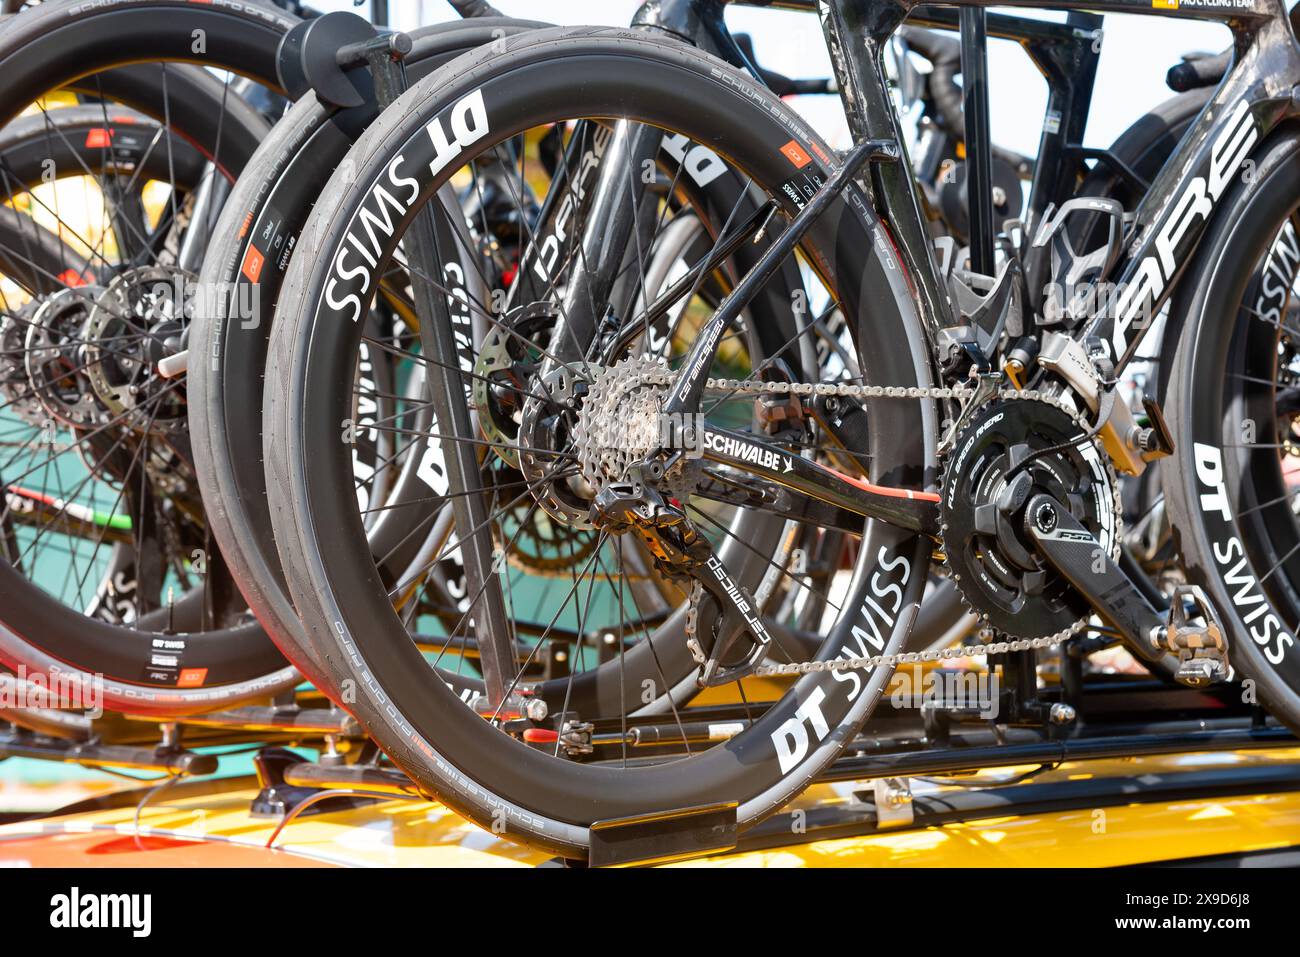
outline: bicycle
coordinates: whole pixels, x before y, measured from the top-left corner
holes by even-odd
[[[1071,641],[1096,611],[1145,659],[1177,653],[1183,680],[1199,684],[1222,675],[1225,642],[1281,719],[1295,721],[1283,679],[1241,638],[1244,628],[1191,547],[1187,565],[1206,591],[1177,593],[1168,619],[1156,612],[1117,565],[1119,504],[1113,465],[1136,473],[1158,457],[1171,475],[1194,478],[1152,401],[1147,424],[1134,422],[1107,387],[1137,349],[1144,323],[1182,285],[1170,259],[1187,256],[1210,222],[1217,238],[1231,233],[1213,205],[1260,195],[1260,177],[1236,178],[1257,145],[1265,178],[1280,174],[1290,97],[1274,93],[1300,66],[1285,12],[1271,4],[1197,14],[1234,22],[1242,55],[1138,206],[1131,244],[1114,234],[1083,279],[1124,282],[1118,315],[1065,296],[1045,329],[1016,303],[1015,261],[993,280],[992,347],[952,313],[942,273],[936,268],[877,57],[907,9],[843,0],[822,11],[856,145],[839,161],[792,113],[736,71],[674,42],[627,31],[546,31],[507,41],[505,53],[473,53],[401,97],[357,143],[347,177],[333,178],[305,233],[326,255],[292,262],[272,343],[266,399],[272,516],[291,591],[332,682],[370,733],[414,779],[475,820],[566,855],[613,855],[653,836],[669,854],[686,835],[745,826],[786,801],[839,752],[871,710],[904,644],[936,544],[966,596],[992,628],[1016,637],[991,647],[1005,653]],[[367,293],[373,270],[403,243],[408,263],[435,254],[417,210],[434,188],[518,130],[595,117],[625,118],[625,173],[638,171],[636,125],[703,142],[744,170],[779,211],[765,226],[779,233],[763,257],[691,331],[672,366],[646,362],[637,347],[664,304],[617,287],[622,252],[637,248],[635,224],[599,212],[634,207],[617,176],[592,200],[589,266],[576,264],[545,359],[524,381],[530,389],[516,446],[536,507],[571,529],[584,521],[623,551],[644,547],[680,586],[681,639],[709,688],[750,676],[791,677],[752,718],[715,734],[726,742],[698,752],[683,719],[676,761],[627,756],[639,720],[567,714],[537,722],[510,697],[520,689],[519,665],[545,643],[516,637],[484,522],[501,510],[479,467],[482,453],[493,471],[506,443],[476,438],[453,375],[433,398],[448,475],[482,666],[501,669],[486,709],[471,709],[438,683],[359,547],[355,506],[343,493],[340,382],[361,339],[348,311]],[[743,504],[861,537],[855,574],[815,661],[763,665],[781,638],[754,614],[753,584],[710,553],[707,513],[693,499]],[[863,382],[806,383],[788,352],[747,351],[738,375],[717,375],[718,342],[734,342],[744,304],[796,247],[826,296],[852,317]],[[869,475],[861,479],[825,465],[835,424],[810,413],[821,396],[860,405],[867,416]],[[738,395],[784,411],[749,431],[689,417],[734,408]],[[414,184],[391,231],[355,231],[407,177]],[[430,295],[418,355],[455,368]],[[1204,323],[1199,317],[1172,331],[1185,345]],[[760,380],[780,352],[790,371]],[[1089,356],[1087,337],[1109,344],[1109,355]],[[451,631],[440,653],[452,653],[463,632]],[[697,434],[659,432],[665,419]],[[1104,10],[1137,11],[1136,3],[1112,2]],[[590,585],[578,609],[596,600]],[[1195,619],[1183,599],[1199,599]]]

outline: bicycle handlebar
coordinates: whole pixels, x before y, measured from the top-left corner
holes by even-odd
[[[816,95],[836,92],[835,84],[828,78],[810,79],[793,79],[765,68],[758,64],[754,49],[752,38],[748,33],[734,34],[734,38],[745,58],[754,68],[766,86],[778,96],[801,95]]]
[[[922,28],[905,26],[900,29],[900,34],[907,45],[931,63],[932,71],[925,83],[942,124],[952,135],[961,135],[964,130],[963,101],[962,91],[955,78],[961,71],[960,44],[956,39]]]
[[[451,5],[462,17],[467,19],[481,17],[500,17],[504,15],[487,0],[447,0]]]
[[[1228,49],[1217,55],[1199,57],[1182,62],[1170,68],[1166,75],[1166,85],[1175,92],[1184,92],[1217,84],[1223,77],[1229,68],[1232,60],[1232,50]]]
[[[906,44],[931,63],[932,71],[926,78],[926,89],[936,112],[939,125],[952,137],[963,140],[965,127],[962,90],[955,78],[961,71],[960,43],[956,39],[925,28],[903,26],[899,32]],[[1032,166],[1032,160],[1011,150],[993,145],[993,155],[1012,166],[1019,172]]]

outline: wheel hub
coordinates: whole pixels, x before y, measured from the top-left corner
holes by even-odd
[[[136,431],[160,434],[182,431],[186,424],[186,411],[182,393],[157,373],[156,362],[176,349],[189,317],[184,290],[191,279],[185,274],[164,267],[152,266],[126,271],[115,279],[96,300],[84,327],[87,375],[97,401],[110,417],[118,418]]]

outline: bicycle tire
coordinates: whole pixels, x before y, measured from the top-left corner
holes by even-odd
[[[331,257],[297,257],[290,265],[268,363],[265,448],[277,539],[293,597],[337,694],[352,688],[344,702],[385,751],[423,786],[460,812],[496,831],[568,856],[583,856],[595,820],[733,800],[742,827],[781,806],[832,760],[872,709],[890,675],[884,670],[842,681],[810,674],[744,732],[690,760],[701,764],[640,768],[629,781],[606,769],[555,762],[521,745],[501,746],[500,735],[446,688],[421,679],[431,673],[412,645],[392,647],[393,635],[353,629],[367,603],[338,564],[327,573],[320,563],[326,554],[347,564],[338,543],[317,538],[336,517],[326,491],[302,457],[328,455],[335,435],[319,430],[329,415],[308,416],[309,404],[334,390],[325,339],[348,324],[313,321]],[[827,176],[831,152],[770,94],[730,68],[678,42],[628,31],[579,29],[534,32],[505,42],[503,50],[471,53],[413,87],[358,140],[344,175],[332,177],[304,233],[304,248],[332,250],[342,241],[351,216],[373,182],[433,117],[447,118],[461,98],[479,93],[498,110],[510,109],[503,131],[539,123],[575,90],[583,90],[583,109],[660,126],[716,148],[770,191],[792,174],[792,155]],[[910,385],[927,380],[927,355],[899,266],[856,188],[849,186],[839,208],[813,230],[805,247],[847,302],[872,301],[873,349],[861,358],[868,380]],[[865,588],[890,586],[891,623],[884,650],[899,651],[915,611],[931,550],[912,536],[873,522],[867,526],[854,598]],[[875,467],[899,477],[920,478],[931,459],[936,427],[933,409],[917,402],[880,404]],[[838,653],[858,618],[852,610],[827,641],[824,653]],[[791,721],[803,736],[803,749],[784,757],[776,750]],[[798,711],[811,700],[823,718],[810,742]],[[834,235],[859,239],[819,246]]]
[[[1292,623],[1300,608],[1293,549],[1300,539],[1290,508],[1291,496],[1277,462],[1279,437],[1270,437],[1268,426],[1276,420],[1276,398],[1265,375],[1279,364],[1279,339],[1294,334],[1280,314],[1270,317],[1260,306],[1285,309],[1291,294],[1282,274],[1296,275],[1294,226],[1285,244],[1279,237],[1300,202],[1300,133],[1284,128],[1252,153],[1256,171],[1248,183],[1240,181],[1219,201],[1216,216],[1197,253],[1193,269],[1178,287],[1173,309],[1185,317],[1170,377],[1167,406],[1176,444],[1177,468],[1164,469],[1163,479],[1174,532],[1190,580],[1204,588],[1221,617],[1229,643],[1229,659],[1237,676],[1253,681],[1257,701],[1293,730],[1300,730],[1300,652]],[[1277,254],[1278,274],[1267,282]],[[1279,484],[1283,496],[1272,496]]]

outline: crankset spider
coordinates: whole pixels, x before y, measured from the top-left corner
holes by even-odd
[[[193,280],[187,274],[154,265],[125,271],[98,297],[85,325],[83,336],[86,343],[87,375],[97,398],[110,415],[139,432],[162,434],[181,432],[186,426],[186,409],[183,395],[174,383],[157,372],[157,362],[180,349],[181,336],[189,320],[185,290]]]
[[[1041,493],[1049,494],[1091,533],[1109,558],[1117,557],[1120,528],[1120,502],[1114,473],[1104,452],[1086,434],[1086,426],[1064,407],[1046,399],[1002,398],[976,411],[958,436],[946,466],[940,505],[941,537],[946,563],[958,592],[984,623],[1007,636],[1030,639],[1051,636],[1090,614],[1088,602],[1035,551],[1024,531],[1025,504]]]

